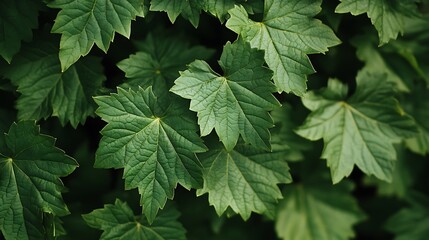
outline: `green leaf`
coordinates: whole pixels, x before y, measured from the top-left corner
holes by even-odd
[[[321,1],[317,0],[292,0],[288,1],[276,0],[266,0],[263,21],[257,22],[250,19],[244,7],[238,6],[229,11],[231,17],[226,24],[227,27],[240,35],[254,47],[265,50],[265,60],[270,68],[275,72],[273,78],[279,92],[286,91],[301,96],[306,90],[307,75],[315,72],[307,54],[323,53],[329,50],[327,48],[341,43],[329,27],[313,17],[320,12]]]
[[[416,88],[411,94],[407,96],[410,108],[410,113],[414,118],[416,122],[418,133],[414,138],[407,139],[406,142],[407,147],[412,151],[419,154],[424,155],[429,154],[429,110],[429,100],[427,96],[429,95],[429,90],[422,86]]]
[[[40,3],[38,1],[28,0],[23,0],[19,1],[0,1],[0,54],[6,61],[10,63],[13,57],[20,49],[21,45],[21,41],[30,41],[32,38],[32,29],[37,28],[38,24],[38,11],[40,7]]]
[[[17,102],[18,118],[22,120],[33,119],[37,120],[54,116],[58,117],[63,126],[69,121],[75,129],[79,123],[84,124],[87,117],[94,115],[95,105],[92,96],[98,93],[105,79],[101,63],[101,59],[94,57],[88,57],[77,63],[64,72],[61,72],[60,62],[58,58],[58,50],[53,41],[45,39],[42,37],[23,47],[23,51],[15,57],[13,62],[5,71],[5,76],[11,80],[21,94]]]
[[[87,55],[93,46],[95,44],[106,53],[110,44],[113,40],[115,31],[129,39],[131,28],[131,20],[133,20],[138,16],[143,16],[144,12],[143,0],[130,0],[126,1],[118,0],[55,0],[49,3],[49,7],[62,9],[57,16],[51,32],[62,34],[61,38],[59,55],[61,63],[61,70],[65,71],[82,56]]]
[[[179,77],[179,71],[186,70],[186,64],[190,63],[195,59],[208,59],[213,53],[213,51],[202,46],[190,46],[189,42],[182,38],[177,36],[172,36],[165,34],[148,34],[147,38],[142,42],[137,44],[141,51],[118,63],[118,67],[125,72],[127,79],[125,83],[120,87],[125,88],[132,87],[135,91],[140,86],[144,88],[151,86],[156,95],[164,94],[173,85],[173,81]]]
[[[172,23],[174,23],[178,16],[181,15],[186,19],[188,19],[195,28],[199,26],[199,17],[201,10],[201,4],[200,0],[151,0],[150,5],[150,11],[160,11],[167,12],[169,18]]]
[[[96,97],[95,100],[99,107],[96,112],[108,124],[101,132],[103,136],[97,149],[95,167],[110,168],[124,168],[125,189],[138,188],[141,195],[141,202],[143,210],[150,223],[154,220],[159,208],[163,208],[168,197],[172,200],[175,186],[179,183],[186,188],[197,187],[201,185],[201,166],[194,153],[199,152],[204,152],[206,149],[201,140],[196,133],[197,127],[193,118],[180,99],[165,95],[157,97],[152,93],[152,88],[126,91],[118,87],[118,92],[107,96]]]
[[[179,215],[178,211],[171,207],[165,209],[159,214],[152,224],[149,224],[144,217],[139,216],[135,216],[132,210],[127,203],[117,199],[114,204],[108,204],[104,205],[104,208],[95,210],[90,213],[82,215],[83,218],[89,226],[102,230],[104,231],[100,238],[102,240],[127,239],[132,240],[136,239],[137,240],[143,239],[148,240],[168,240],[170,239],[185,240],[185,230],[179,221],[177,221]]]
[[[359,208],[356,200],[350,193],[353,187],[348,181],[335,186],[330,185],[326,182],[317,182],[307,183],[291,186],[285,186],[284,198],[279,204],[275,224],[277,234],[281,239],[290,240],[309,240],[313,239],[324,240],[340,240],[355,237],[352,226],[366,218],[364,214]]]
[[[375,1],[369,0],[340,0],[341,2],[334,11],[337,13],[345,13],[349,12],[354,16],[366,13],[377,30],[379,35],[380,46],[387,43],[392,39],[396,39],[399,33],[403,34],[405,21],[407,17],[411,17],[416,11],[416,6],[415,1],[385,0],[379,0]]]
[[[204,184],[203,188],[197,190],[197,195],[209,194],[209,204],[214,206],[218,215],[222,214],[229,209],[241,215],[244,220],[247,220],[253,212],[266,215],[273,218],[275,214],[275,210],[277,202],[282,196],[277,184],[282,183],[290,183],[292,180],[289,172],[289,168],[282,153],[272,153],[263,151],[249,145],[242,144],[238,144],[234,150],[228,151],[218,144],[218,146],[211,147],[209,152],[198,155],[204,167]]]
[[[407,240],[411,239],[416,240],[425,240],[429,235],[429,200],[426,195],[417,200],[411,200],[411,206],[406,208],[402,209],[394,215],[389,218],[385,226],[388,231],[395,234],[395,240]]]
[[[362,35],[353,39],[352,43],[357,49],[356,54],[359,59],[365,63],[365,65],[361,71],[367,71],[371,74],[385,74],[387,81],[394,83],[397,89],[404,92],[409,92],[410,90],[406,83],[408,83],[402,76],[398,74],[398,69],[391,66],[390,62],[392,59],[387,56],[383,55],[379,48],[373,45],[372,41],[371,36],[366,35]]]
[[[400,107],[394,96],[394,87],[385,80],[385,75],[371,75],[364,71],[357,75],[357,88],[355,94],[346,100],[347,86],[336,80],[330,80],[326,89],[308,93],[303,99],[304,105],[312,111],[304,123],[296,132],[300,135],[313,141],[323,138],[325,143],[322,158],[327,159],[327,163],[330,168],[333,182],[337,183],[344,177],[350,175],[355,164],[365,173],[386,181],[391,181],[396,155],[393,143],[398,142],[403,138],[412,137],[416,131],[415,123]]]
[[[187,71],[181,73],[171,91],[187,99],[191,99],[190,110],[198,112],[198,122],[202,136],[208,135],[214,128],[220,139],[228,150],[233,150],[241,134],[245,142],[267,149],[270,149],[270,134],[268,129],[274,125],[268,111],[275,109],[279,104],[271,93],[276,89],[270,81],[272,74],[267,68],[263,67],[263,52],[251,48],[249,44],[240,40],[232,44],[228,42],[224,48],[219,64],[224,72],[223,76],[213,71],[206,62],[197,60],[190,64]]]
[[[44,239],[46,233],[43,224],[43,213],[50,213],[57,216],[61,216],[69,214],[67,207],[63,201],[61,192],[65,189],[59,177],[63,177],[68,175],[73,172],[77,165],[75,161],[61,150],[55,147],[55,139],[49,136],[40,134],[39,128],[34,121],[23,121],[11,125],[9,132],[1,137],[5,143],[0,150],[0,229],[6,239]]]
[[[229,10],[233,8],[236,2],[236,0],[202,0],[203,8],[204,11],[208,12],[219,19],[222,22],[224,22]],[[242,2],[242,1],[243,0],[239,1]]]

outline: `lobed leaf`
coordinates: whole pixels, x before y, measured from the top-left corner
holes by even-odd
[[[392,85],[385,81],[385,75],[371,75],[365,71],[357,76],[357,88],[353,96],[346,100],[347,87],[336,80],[330,79],[327,88],[317,92],[310,92],[302,99],[305,106],[312,111],[302,126],[296,131],[300,135],[313,141],[323,138],[326,143],[321,157],[327,159],[327,164],[331,168],[332,182],[337,183],[344,177],[350,175],[355,164],[365,173],[386,181],[391,181],[396,155],[393,143],[413,136],[416,131],[415,123],[412,118],[405,114],[394,97],[394,89]]]
[[[136,239],[137,240],[143,239],[150,240],[168,240],[170,239],[185,240],[185,230],[179,221],[178,222],[179,213],[175,208],[170,207],[160,212],[159,214],[152,224],[150,224],[141,216],[135,216],[132,210],[126,202],[116,199],[115,204],[107,204],[101,209],[97,209],[87,214],[82,215],[83,219],[90,226],[104,231],[99,239],[103,240],[126,239],[132,240]]]
[[[62,198],[61,192],[65,190],[60,178],[71,174],[77,166],[75,160],[67,155],[61,150],[55,147],[55,139],[46,135],[40,134],[40,130],[34,121],[20,121],[22,122],[12,124],[8,133],[2,136],[0,154],[0,229],[6,239],[44,239],[48,236],[53,236],[54,232],[46,232],[44,225],[44,213],[48,213],[57,216],[63,216],[69,214],[68,209]]]
[[[101,131],[103,136],[100,142],[96,155],[95,167],[110,168],[124,168],[125,189],[138,188],[144,213],[151,224],[154,220],[159,208],[163,208],[168,198],[172,199],[177,182],[186,188],[197,187],[201,185],[201,167],[194,153],[204,152],[206,148],[196,133],[197,129],[192,117],[179,99],[164,95],[158,97],[154,95],[151,88],[145,90],[141,88],[137,91],[118,88],[118,92],[107,96],[99,96],[94,99],[99,106],[96,112],[108,125]]]
[[[61,38],[59,56],[61,63],[61,70],[65,71],[81,57],[87,55],[95,44],[106,53],[110,44],[113,40],[115,31],[129,39],[131,30],[131,20],[133,20],[138,16],[144,16],[144,1],[138,0],[128,0],[126,1],[118,0],[56,0],[49,3],[48,7],[61,9],[56,18],[54,26],[52,28],[52,32],[62,34]]]
[[[197,195],[209,194],[209,204],[214,206],[218,215],[223,214],[229,208],[236,213],[240,214],[243,219],[247,220],[253,212],[266,215],[273,219],[277,202],[282,196],[277,184],[282,183],[290,183],[292,180],[289,172],[289,168],[282,153],[271,153],[263,151],[249,145],[239,144],[234,150],[228,151],[221,146],[216,146],[206,153],[197,155],[204,167],[204,184],[203,188],[197,190]]]
[[[268,111],[275,109],[279,104],[272,94],[275,89],[270,80],[272,74],[267,68],[263,67],[263,52],[251,48],[248,44],[239,39],[238,43],[226,43],[219,63],[224,73],[223,77],[213,71],[205,61],[197,60],[190,64],[187,70],[180,73],[180,77],[175,81],[175,85],[169,90],[184,98],[191,99],[190,110],[198,112],[198,122],[202,136],[206,136],[214,129],[228,151],[233,149],[241,135],[245,141],[259,147],[270,149],[270,134],[268,129],[274,125]]]
[[[326,52],[328,48],[339,44],[340,41],[329,27],[325,25],[319,20],[312,18],[320,12],[321,1],[307,0],[293,0],[289,1],[275,0],[266,0],[263,19],[259,22],[250,19],[244,7],[238,6],[228,12],[232,17],[226,22],[226,27],[237,33],[254,47],[265,51],[265,60],[270,68],[274,73],[273,79],[277,87],[278,93],[284,91],[293,93],[299,96],[303,95],[306,90],[307,75],[315,72],[307,54],[320,53]]]

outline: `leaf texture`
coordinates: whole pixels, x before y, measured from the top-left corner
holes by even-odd
[[[94,115],[95,105],[92,96],[97,95],[105,79],[101,63],[101,59],[94,57],[87,57],[64,72],[61,72],[61,68],[57,53],[57,48],[54,42],[45,38],[41,37],[31,43],[24,46],[22,53],[17,55],[11,65],[7,67],[4,75],[11,80],[21,94],[17,102],[18,118],[22,120],[35,119],[37,120],[54,116],[58,117],[62,125],[64,125],[69,122],[75,128],[80,124],[84,124],[87,118]]]
[[[396,155],[393,143],[405,138],[412,137],[416,131],[415,124],[411,117],[405,114],[394,97],[394,88],[385,79],[385,75],[371,75],[365,72],[357,75],[357,90],[350,98],[346,99],[347,87],[337,80],[330,79],[327,88],[320,91],[308,93],[303,99],[304,105],[312,111],[302,126],[297,130],[298,134],[310,140],[324,139],[325,146],[321,157],[327,159],[327,163],[330,168],[333,182],[337,183],[344,177],[350,175],[355,164],[365,173],[386,181],[391,181]]]
[[[1,136],[3,144],[1,145],[0,154],[0,229],[6,239],[44,239],[49,236],[53,236],[53,232],[47,232],[43,225],[44,221],[43,217],[44,213],[48,213],[58,216],[63,216],[69,214],[68,208],[63,201],[61,194],[64,188],[60,178],[68,175],[73,172],[77,165],[74,159],[68,156],[61,150],[54,146],[55,139],[49,136],[40,134],[39,128],[34,121],[20,121],[22,122],[12,124],[7,134]]]
[[[277,184],[284,183],[290,183],[292,180],[289,172],[289,168],[282,153],[272,153],[263,151],[249,145],[239,144],[234,150],[230,151],[225,150],[222,146],[214,146],[209,152],[197,155],[204,167],[204,187],[197,190],[197,195],[202,195],[208,192],[210,205],[214,206],[218,215],[222,214],[230,208],[236,213],[240,214],[243,219],[247,220],[253,212],[266,215],[273,219],[275,214],[275,210],[277,202],[282,196]]]
[[[156,97],[153,93],[151,87],[145,90],[141,88],[137,91],[131,90],[127,91],[118,87],[118,92],[107,96],[99,96],[94,99],[99,106],[96,112],[108,125],[101,132],[103,136],[96,154],[96,167],[109,168],[124,168],[125,189],[138,188],[141,198],[141,203],[145,215],[151,223],[155,218],[159,208],[163,208],[168,197],[172,200],[175,186],[179,183],[186,188],[197,187],[201,185],[201,166],[194,153],[199,152],[204,152],[206,148],[196,133],[197,127],[192,116],[179,99],[171,96]]]
[[[200,0],[151,0],[150,5],[150,11],[162,11],[167,13],[169,18],[172,23],[174,23],[178,16],[181,15],[186,19],[188,19],[194,27],[198,27],[201,9],[201,4]]]
[[[179,212],[171,207],[165,209],[159,214],[152,224],[149,224],[143,216],[135,216],[132,210],[127,203],[117,199],[114,204],[107,204],[101,209],[97,209],[88,214],[84,214],[83,218],[89,226],[102,230],[104,231],[100,238],[102,240],[121,240],[119,239],[139,240],[143,239],[148,240],[168,240],[170,239],[185,240],[185,230],[178,220]]]
[[[307,0],[293,0],[289,1],[275,0],[266,0],[263,18],[261,22],[257,22],[250,19],[244,7],[238,6],[228,12],[232,17],[227,21],[226,26],[233,31],[237,33],[254,47],[265,51],[265,60],[274,73],[273,78],[279,92],[285,91],[293,93],[300,96],[304,94],[306,90],[307,75],[315,72],[313,66],[308,58],[307,54],[321,53],[328,51],[328,47],[334,46],[340,43],[340,41],[329,27],[325,25],[319,20],[312,18],[320,12],[321,1]]]
[[[358,15],[366,13],[377,30],[379,34],[380,45],[387,43],[392,39],[396,39],[399,33],[403,34],[405,27],[405,19],[415,14],[416,4],[412,1],[388,0],[340,0],[341,2],[337,7],[335,12],[340,13],[345,13],[349,12],[353,15]]]
[[[206,136],[214,129],[227,150],[232,150],[237,143],[240,134],[244,141],[259,147],[270,149],[270,134],[268,129],[274,125],[268,111],[275,109],[279,104],[272,94],[275,88],[270,79],[272,75],[270,71],[264,67],[263,52],[249,47],[251,46],[240,39],[237,43],[226,43],[219,63],[224,73],[223,76],[213,71],[206,62],[197,60],[190,64],[187,71],[181,72],[171,91],[187,99],[191,99],[190,109],[198,113],[198,122],[202,136]]]
[[[126,1],[118,0],[56,0],[49,3],[49,7],[62,9],[57,16],[51,32],[62,34],[61,38],[59,55],[61,63],[61,70],[65,71],[82,56],[87,55],[93,46],[95,44],[106,53],[116,32],[128,38],[130,37],[131,25],[131,20],[133,20],[138,16],[144,16],[144,10],[143,1],[139,0],[130,0]]]

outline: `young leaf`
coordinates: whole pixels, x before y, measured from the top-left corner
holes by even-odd
[[[151,225],[141,216],[135,216],[132,210],[127,203],[117,199],[114,204],[108,204],[104,205],[104,208],[95,210],[90,213],[82,215],[83,218],[89,226],[102,230],[104,230],[99,240],[108,240],[121,239],[138,240],[142,239],[151,240],[168,240],[170,239],[185,240],[185,230],[178,220],[179,212],[171,207],[162,210]]]
[[[62,151],[54,146],[55,139],[49,136],[40,134],[39,128],[34,121],[23,121],[11,125],[9,132],[1,137],[5,143],[0,150],[0,229],[6,239],[44,239],[46,234],[43,224],[43,213],[50,213],[57,216],[61,216],[69,214],[67,207],[63,201],[61,194],[64,187],[59,177],[63,177],[72,173],[77,166],[76,162]]]
[[[244,220],[247,220],[253,212],[266,215],[272,218],[274,217],[277,200],[281,198],[281,193],[277,185],[280,183],[288,183],[292,181],[287,164],[282,153],[271,153],[263,151],[249,145],[242,144],[238,144],[234,150],[228,151],[221,146],[214,146],[209,152],[198,155],[204,167],[204,187],[197,190],[197,195],[209,194],[209,204],[214,206],[218,215],[222,214],[229,208],[236,213],[240,214]]]
[[[22,40],[29,41],[32,39],[32,30],[38,26],[38,11],[40,7],[40,3],[38,1],[28,0],[23,0],[21,1],[1,1],[0,4],[0,56],[10,63],[13,57],[20,49]]]
[[[54,42],[41,38],[23,47],[23,51],[17,55],[11,65],[6,68],[4,75],[11,80],[21,94],[17,102],[18,118],[23,120],[48,118],[52,115],[58,117],[62,125],[64,125],[69,122],[75,129],[79,123],[84,124],[88,116],[94,115],[95,105],[92,96],[97,94],[105,79],[100,59],[95,57],[88,57],[77,63],[64,72],[61,72],[60,62],[57,53],[57,48]]]
[[[113,40],[115,31],[129,39],[131,28],[131,20],[133,20],[138,16],[144,16],[143,0],[130,0],[126,1],[118,0],[113,0],[109,1],[105,0],[56,0],[49,3],[49,7],[62,9],[57,16],[52,32],[62,34],[61,39],[59,56],[61,63],[61,70],[65,71],[82,56],[87,55],[95,43],[102,51],[107,52],[110,44]]]
[[[158,95],[165,93],[173,85],[173,81],[179,77],[179,71],[186,70],[186,64],[190,63],[195,59],[208,59],[213,53],[213,51],[201,46],[190,46],[189,42],[179,37],[162,34],[148,34],[147,38],[142,42],[137,44],[141,51],[118,63],[118,67],[125,72],[127,79],[125,83],[121,87],[126,88],[130,87],[137,90],[139,86],[146,88],[151,86],[155,94]]]
[[[181,14],[185,18],[189,20],[194,27],[198,27],[199,23],[199,17],[201,10],[201,0],[151,0],[150,5],[150,11],[162,11],[167,12],[169,19],[173,24],[177,18]]]
[[[228,151],[233,149],[241,135],[246,142],[266,149],[270,149],[270,134],[268,129],[274,125],[268,111],[275,109],[279,104],[271,93],[276,89],[270,81],[271,71],[264,67],[263,52],[251,48],[249,44],[240,40],[232,44],[226,43],[219,64],[224,72],[224,76],[220,75],[213,71],[206,62],[197,60],[190,64],[187,71],[181,72],[171,91],[187,99],[191,99],[190,109],[198,113],[198,122],[200,126],[201,135],[206,136],[214,129]]]
[[[396,39],[399,33],[403,34],[404,30],[404,22],[406,18],[415,13],[416,6],[414,1],[386,0],[379,0],[375,1],[369,0],[340,0],[341,2],[336,8],[335,12],[340,13],[345,13],[349,12],[354,16],[366,13],[377,30],[379,34],[380,45],[387,43],[392,39]]]
[[[196,133],[197,127],[190,113],[179,99],[164,94],[158,98],[154,95],[151,88],[126,91],[118,87],[118,92],[107,96],[96,97],[95,100],[99,107],[96,112],[108,124],[101,132],[103,136],[96,154],[95,167],[112,168],[124,168],[125,185],[127,189],[138,188],[141,195],[141,203],[145,214],[149,222],[153,222],[159,208],[163,208],[168,197],[172,200],[175,186],[179,183],[186,188],[197,187],[201,185],[201,167],[194,153],[199,152],[204,152],[206,149],[201,140]]]
[[[388,219],[388,221],[385,226],[388,231],[395,234],[395,240],[407,240],[411,239],[416,240],[426,240],[429,235],[429,199],[425,196],[420,196],[419,199],[411,199],[411,206],[407,208],[404,208]]]
[[[331,168],[332,182],[337,183],[344,177],[350,175],[355,164],[365,173],[386,181],[391,181],[396,155],[393,143],[414,135],[416,130],[414,121],[407,115],[403,111],[394,97],[394,87],[385,80],[385,75],[370,75],[365,71],[357,75],[357,88],[353,96],[346,100],[347,87],[337,80],[330,80],[326,89],[308,93],[303,100],[304,105],[312,111],[304,123],[296,132],[300,135],[314,141],[323,138],[325,142],[325,147],[321,157],[327,159],[327,164]]]
[[[329,27],[323,24],[319,20],[312,18],[320,12],[321,1],[317,0],[293,0],[289,1],[275,0],[266,0],[263,20],[260,22],[256,22],[250,19],[244,7],[238,6],[229,11],[231,18],[227,21],[226,26],[230,29],[239,34],[254,47],[265,50],[265,59],[270,69],[274,71],[274,81],[279,92],[285,91],[293,93],[300,96],[306,91],[306,75],[313,73],[314,70],[306,54],[323,53],[327,51],[329,47],[337,45],[340,41]]]
[[[333,186],[323,182],[305,183],[303,185],[285,186],[284,198],[279,204],[275,223],[278,236],[282,239],[289,240],[313,239],[328,240],[337,239],[339,240],[351,238],[355,236],[352,226],[364,219],[365,215],[359,208],[357,202],[350,193],[353,185],[348,182]]]

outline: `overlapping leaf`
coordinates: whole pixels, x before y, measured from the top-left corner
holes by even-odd
[[[165,95],[158,98],[152,93],[152,88],[126,91],[118,87],[118,92],[109,96],[95,97],[96,103],[100,106],[96,112],[108,124],[102,131],[103,136],[96,154],[96,167],[111,168],[124,168],[125,185],[127,189],[138,188],[141,195],[141,202],[145,216],[149,219],[149,223],[153,221],[159,209],[165,205],[167,198],[173,198],[175,186],[179,183],[186,188],[197,187],[201,185],[201,167],[194,153],[199,152],[204,152],[206,149],[201,140],[196,133],[197,127],[192,117],[180,99]]]
[[[179,212],[173,208],[169,207],[162,211],[161,211],[152,224],[149,224],[143,216],[135,216],[132,210],[127,203],[117,199],[114,204],[107,204],[101,209],[97,209],[88,214],[84,214],[83,217],[89,226],[102,230],[104,231],[100,238],[102,240],[124,239],[135,240],[145,239],[148,240],[168,240],[170,239],[185,240],[185,230],[178,220]]]
[[[405,19],[413,15],[416,8],[415,1],[387,0],[339,0],[342,2],[337,7],[335,11],[338,13],[345,13],[349,12],[354,15],[358,15],[366,13],[377,30],[379,34],[380,44],[384,44],[388,42],[392,39],[396,39],[399,33],[403,34],[404,31]]]
[[[52,115],[58,117],[62,125],[70,122],[73,127],[77,127],[79,123],[83,124],[88,116],[94,115],[95,105],[92,96],[96,95],[99,91],[105,78],[101,64],[101,60],[94,57],[87,57],[64,72],[62,72],[55,42],[42,37],[23,47],[23,52],[16,56],[12,64],[7,67],[4,74],[7,78],[11,79],[12,83],[18,87],[18,91],[22,94],[17,101],[18,119],[38,119],[47,118]]]
[[[274,217],[277,202],[282,196],[277,184],[291,182],[291,177],[289,173],[289,168],[282,153],[273,153],[262,151],[249,145],[242,144],[238,144],[234,150],[228,151],[221,146],[214,146],[209,152],[198,155],[204,167],[204,187],[197,191],[198,196],[208,192],[210,204],[214,206],[218,215],[222,214],[229,208],[236,213],[240,214],[243,219],[247,220],[253,212],[266,215],[272,218]]]
[[[32,37],[32,30],[38,26],[38,11],[40,7],[39,1],[25,0],[20,1],[1,1],[0,4],[0,56],[10,63],[13,57],[20,49],[21,45],[21,41],[29,41]]]
[[[410,113],[415,119],[418,130],[418,134],[413,138],[406,140],[407,147],[413,151],[422,155],[425,155],[429,153],[429,121],[427,121],[429,118],[429,101],[428,96],[429,92],[423,85],[419,88],[414,90],[412,94],[407,97],[408,102],[410,107]]]
[[[425,240],[429,234],[429,200],[426,196],[419,195],[410,200],[411,205],[410,207],[404,208],[388,219],[386,226],[387,230],[395,234],[395,240],[407,240],[411,239],[416,240]]]
[[[145,40],[138,44],[139,51],[135,54],[124,60],[118,63],[118,67],[125,72],[127,78],[126,82],[121,86],[124,88],[131,87],[136,90],[139,86],[146,88],[151,86],[155,94],[159,95],[165,93],[173,85],[173,81],[179,76],[179,71],[186,70],[186,65],[196,59],[207,59],[212,55],[213,51],[201,46],[190,46],[189,42],[182,38],[176,36],[172,36],[164,34],[149,34]]]
[[[342,183],[334,187],[324,182],[319,182],[316,183],[312,182],[301,185],[285,186],[284,197],[279,204],[275,223],[277,235],[282,239],[289,240],[314,239],[327,240],[338,239],[336,240],[349,239],[355,236],[352,226],[363,220],[365,216],[358,206],[357,202],[350,193],[352,186],[349,182]]]
[[[384,75],[372,75],[365,72],[357,75],[357,88],[352,97],[346,99],[348,88],[337,80],[330,79],[327,88],[316,92],[310,92],[303,100],[304,105],[312,111],[304,123],[296,132],[302,136],[314,141],[323,137],[325,146],[321,157],[327,159],[327,163],[330,168],[333,182],[337,183],[344,177],[350,175],[355,164],[366,174],[373,175],[382,180],[391,181],[396,155],[393,143],[414,135],[416,130],[414,121],[407,115],[403,111],[394,97],[394,87],[386,81]]]
[[[93,46],[95,44],[106,53],[112,40],[113,41],[115,31],[129,39],[131,28],[131,20],[144,15],[144,1],[140,0],[129,0],[127,1],[117,0],[56,0],[49,3],[50,8],[61,8],[51,32],[62,34],[61,38],[59,55],[60,57],[62,71],[66,70],[82,56],[87,55]]]
[[[249,44],[240,40],[232,44],[226,43],[219,63],[224,72],[223,76],[214,72],[206,62],[197,60],[189,65],[188,70],[181,72],[181,76],[176,81],[171,91],[187,99],[191,99],[190,109],[198,113],[198,120],[202,137],[208,135],[214,128],[220,139],[228,150],[233,149],[241,135],[245,141],[259,147],[270,149],[270,134],[268,130],[274,123],[267,112],[280,105],[271,93],[275,88],[270,79],[272,75],[270,71],[264,67],[263,52],[251,48]]]
[[[314,72],[313,67],[306,54],[323,53],[327,51],[329,47],[339,44],[340,40],[335,35],[331,29],[313,17],[321,11],[320,7],[321,1],[307,0],[293,0],[289,1],[275,0],[266,0],[263,20],[260,22],[256,22],[250,19],[244,7],[238,6],[229,11],[231,17],[227,22],[226,26],[235,32],[239,34],[254,47],[265,50],[265,59],[268,65],[274,72],[274,81],[279,92],[285,91],[292,92],[297,95],[303,95],[306,90],[307,75]]]
[[[198,27],[200,14],[202,7],[200,0],[151,0],[150,5],[150,11],[162,11],[167,12],[169,18],[172,23],[174,23],[178,16],[181,15],[190,21],[194,27]]]
[[[43,225],[45,220],[43,218],[44,213],[48,213],[60,216],[69,214],[67,207],[63,201],[61,194],[64,187],[59,177],[67,176],[77,167],[77,163],[62,151],[54,146],[55,139],[49,136],[40,134],[38,125],[37,127],[33,121],[25,121],[12,124],[8,133],[1,136],[3,144],[1,145],[0,154],[0,230],[6,239],[45,239],[46,237],[53,236],[53,232],[47,232]]]

